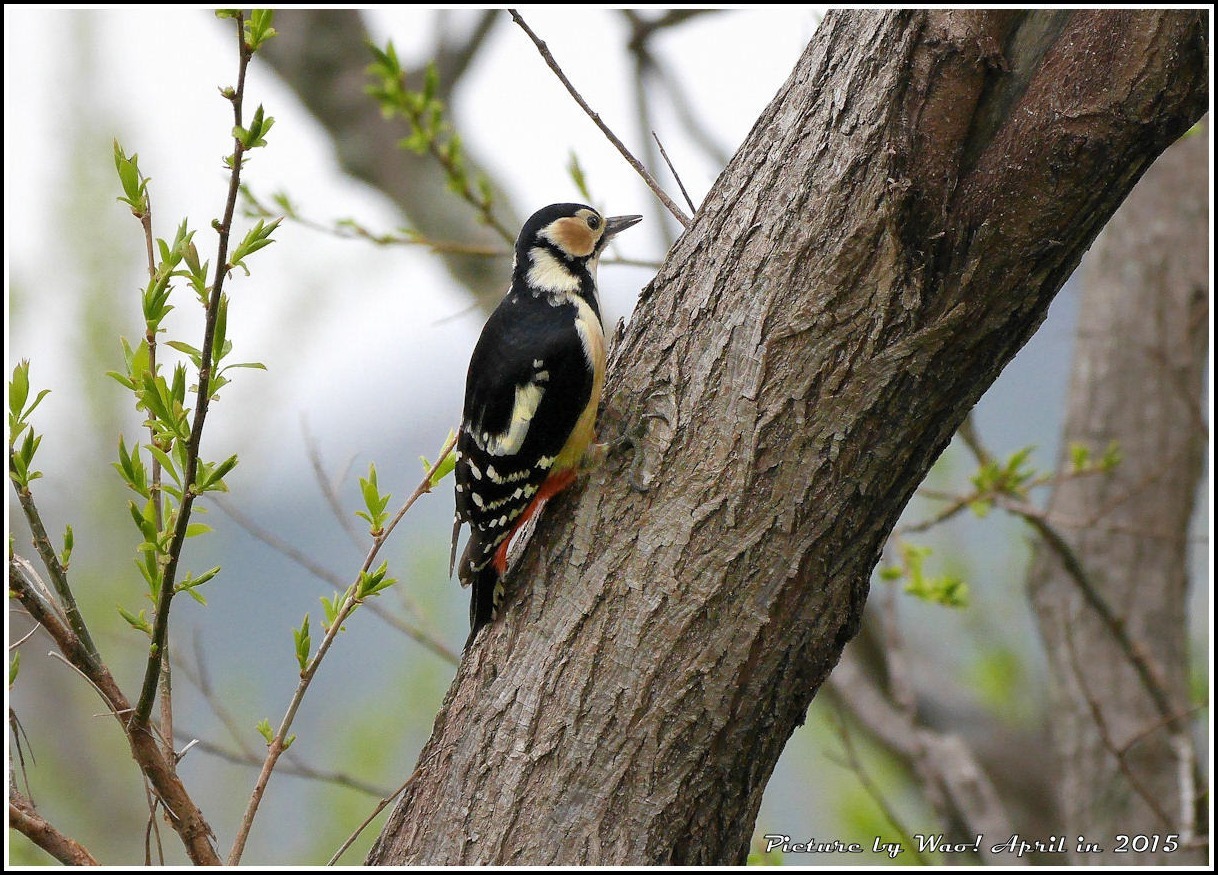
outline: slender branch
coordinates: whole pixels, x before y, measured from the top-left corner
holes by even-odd
[[[147,724],[157,689],[168,638],[169,613],[180,556],[183,550],[194,500],[198,494],[195,490],[203,428],[211,396],[211,377],[213,346],[224,281],[230,269],[227,260],[229,240],[240,187],[240,173],[246,149],[238,137],[234,137],[234,148],[228,195],[222,220],[216,225],[219,235],[215,273],[207,307],[203,343],[201,347],[195,412],[187,448],[187,455],[183,479],[184,489],[158,595],[149,658],[140,697],[132,719],[137,728]],[[244,16],[239,12],[235,17],[239,56],[238,85],[229,95],[233,108],[235,128],[242,127],[242,109],[246,71],[254,50],[244,41]]]
[[[167,744],[166,757],[172,759],[173,720],[171,670],[169,660],[162,660],[162,669],[160,706],[161,723],[161,735]],[[138,215],[144,234],[149,282],[155,283],[157,271],[156,267],[151,195],[145,192],[142,211]],[[149,499],[152,505],[156,530],[161,531],[163,527],[162,470],[158,456],[153,455],[151,460],[149,494]],[[148,351],[148,373],[157,375],[157,324],[146,324],[145,341]],[[157,445],[156,425],[151,422],[148,427],[150,444]],[[155,827],[155,811],[150,811],[150,829]],[[159,829],[157,833],[158,849],[160,846]]]
[[[64,612],[65,618],[76,638],[83,646],[83,656],[93,667],[101,664],[100,656],[77,605],[68,581],[66,568],[60,563],[29,489],[18,487],[14,482],[14,487],[24,514],[31,531],[33,544],[47,570]]]
[[[1058,557],[1063,569],[1074,583],[1085,600],[1095,612],[1133,668],[1143,687],[1150,697],[1161,718],[1170,721],[1174,732],[1181,731],[1169,696],[1142,649],[1129,635],[1124,623],[1113,611],[1087,572],[1078,556],[1067,541],[1049,522],[1045,514],[1033,506],[1003,494],[996,494],[991,497],[996,505],[1021,518],[1036,531],[1049,549]],[[958,433],[980,464],[987,464],[993,461],[993,457],[984,446],[970,416],[963,421]]]
[[[890,805],[881,790],[870,778],[857,755],[844,718],[839,714],[834,714],[831,720],[842,744],[846,759],[846,765],[855,775],[866,793],[870,797],[899,836],[911,836],[915,833],[908,829]],[[913,852],[920,865],[926,866],[931,864],[916,844],[908,846]]]
[[[248,835],[275,766],[289,744],[288,735],[302,701],[324,658],[348,617],[363,602],[356,594],[359,581],[371,568],[380,549],[404,516],[421,496],[431,491],[434,474],[456,443],[455,431],[414,491],[381,532],[376,536],[356,578],[346,595],[316,652],[301,672],[299,683],[278,729],[268,746],[267,755],[244,814],[228,859],[228,865],[235,866],[239,863]]]
[[[361,792],[374,797],[383,797],[386,793],[385,789],[361,780],[344,772],[316,769],[293,758],[289,753],[278,767],[280,772],[309,780],[336,785]],[[263,765],[264,758],[251,752],[232,750],[198,738],[196,746],[199,751],[237,765],[259,768]]]
[[[181,782],[171,764],[166,761],[162,747],[150,726],[138,727],[122,717],[132,710],[129,702],[104,664],[93,664],[80,640],[64,619],[38,593],[25,574],[10,574],[10,589],[33,619],[43,627],[58,647],[63,659],[92,685],[124,730],[134,758],[169,814],[171,824],[180,837],[190,859],[197,864],[219,865],[221,861],[211,844],[211,829]],[[10,569],[19,568],[10,556]]]
[[[1091,715],[1104,748],[1108,750],[1116,760],[1118,768],[1133,789],[1160,821],[1166,830],[1174,830],[1176,826],[1170,817],[1160,804],[1154,793],[1141,781],[1128,762],[1126,756],[1130,746],[1119,747],[1112,736],[1100,704],[1086,683],[1086,675],[1081,666],[1071,626],[1067,626],[1065,642],[1075,680]]]
[[[144,840],[145,866],[152,866],[152,843],[155,838],[159,864],[164,866],[164,850],[158,822],[156,815],[160,802],[146,780],[144,780],[144,787],[148,809],[148,819],[145,827]]]
[[[339,591],[345,590],[347,584],[345,580],[272,532],[262,527],[227,502],[216,501],[216,505],[252,536],[261,541]],[[406,635],[452,665],[458,664],[461,658],[449,647],[423,627],[409,622],[373,601],[365,605],[378,617],[394,628]],[[418,612],[411,603],[411,611],[418,617]]]
[[[155,247],[152,215],[151,194],[146,192],[143,201],[144,208],[138,215],[144,234],[148,274],[150,282],[156,281]],[[153,505],[156,529],[160,531],[163,524],[163,511],[161,489],[161,465],[157,457],[153,456],[151,462],[149,497]],[[158,372],[156,359],[157,341],[155,327],[146,327],[145,340],[148,350],[148,372],[154,375]],[[156,444],[156,431],[154,426],[149,424],[150,442]]]
[[[10,786],[9,799],[9,826],[16,829],[62,864],[75,866],[86,865],[98,865],[97,859],[81,844],[60,831],[38,814],[29,800]]]
[[[283,210],[276,211],[259,201],[244,185],[241,190],[246,215],[263,219],[282,218],[314,231],[345,240],[364,240],[378,246],[423,246],[436,253],[468,255],[491,259],[511,258],[512,250],[502,246],[433,239],[412,230],[378,233],[351,219],[338,219],[331,225],[302,215],[290,204],[278,204]],[[601,259],[600,265],[616,264],[658,269],[662,262],[644,259],[634,259],[618,256],[609,256]],[[468,310],[479,309],[475,303]]]
[[[391,794],[382,798],[374,809],[336,851],[327,863],[328,866],[334,866],[341,857],[358,838],[371,822],[390,804],[409,788],[420,773],[421,765],[416,768],[401,786]]]
[[[673,176],[691,212],[696,214],[696,209],[680,177],[666,151],[656,132],[652,130],[652,135],[659,149],[661,155]]]
[[[317,443],[309,429],[306,421],[302,418],[302,431],[308,453],[309,460],[317,482],[332,514],[346,533],[357,550],[364,550],[364,541],[351,520],[350,515],[343,507],[332,482],[326,474]]]
[[[682,226],[688,228],[690,220],[663,190],[655,179],[590,107],[563,72],[546,45],[532,30],[514,8],[508,11],[516,23],[522,28],[532,41],[547,64],[579,105],[618,150],[629,164],[640,176]]]
[[[1109,632],[1122,652],[1133,667],[1143,687],[1149,695],[1161,717],[1175,724],[1177,717],[1169,696],[1142,649],[1129,635],[1123,620],[1117,617],[1084,568],[1080,559],[1063,537],[1053,528],[1036,508],[1008,499],[998,499],[999,506],[1020,517],[1035,530],[1052,552],[1056,554],[1063,568]]]

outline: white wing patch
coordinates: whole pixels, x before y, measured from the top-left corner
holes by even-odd
[[[535,247],[530,252],[531,265],[527,277],[529,284],[534,288],[554,293],[576,292],[580,287],[580,279],[550,252],[542,247]]]
[[[515,454],[519,451],[526,437],[533,418],[544,394],[544,388],[536,383],[530,382],[524,385],[516,387],[514,403],[509,424],[507,429],[503,434],[487,436],[485,449],[488,454],[502,456]]]

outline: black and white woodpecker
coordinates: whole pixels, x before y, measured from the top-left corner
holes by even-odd
[[[606,345],[596,281],[599,257],[612,237],[640,221],[642,216],[605,217],[585,204],[559,203],[540,209],[525,223],[516,242],[510,288],[483,328],[469,364],[462,422],[458,435],[455,473],[456,509],[450,565],[451,572],[462,522],[470,525],[469,541],[457,567],[462,585],[472,585],[468,647],[480,629],[495,617],[502,595],[502,580],[512,535],[552,496],[571,484],[596,433],[596,417],[604,380]]]

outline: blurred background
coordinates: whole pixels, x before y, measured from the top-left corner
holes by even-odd
[[[178,745],[201,739],[179,768],[227,851],[264,750],[256,722],[278,724],[298,678],[291,632],[309,612],[320,640],[320,602],[333,588],[267,541],[291,545],[338,579],[351,579],[365,552],[357,479],[375,461],[382,489],[404,499],[459,418],[467,361],[483,320],[507,284],[506,258],[443,258],[423,245],[377,245],[351,232],[350,220],[376,235],[411,228],[431,240],[507,247],[476,221],[475,211],[446,192],[435,163],[394,147],[406,128],[381,119],[353,54],[391,40],[420,88],[423,65],[436,58],[449,120],[461,137],[469,164],[492,182],[497,218],[513,232],[530,212],[553,201],[584,200],[567,169],[576,155],[596,207],[613,214],[644,213],[645,223],[621,237],[599,273],[607,325],[626,318],[677,231],[650,193],[567,94],[505,11],[386,9],[367,12],[281,13],[274,24],[281,34],[251,63],[245,117],[260,103],[276,121],[267,147],[251,154],[242,181],[261,203],[286,193],[303,221],[289,220],[228,284],[233,361],[262,361],[267,371],[238,371],[210,412],[203,446],[206,458],[241,457],[222,507],[205,502],[212,533],[189,542],[184,566],[197,573],[221,564],[222,573],[203,588],[209,604],[175,600],[173,633]],[[228,182],[221,158],[232,150],[230,105],[217,92],[236,77],[234,25],[190,9],[62,10],[5,7],[5,170],[6,370],[28,357],[33,389],[52,389],[33,418],[42,439],[34,492],[53,535],[74,526],[71,580],[99,647],[130,695],[138,686],[145,642],[116,612],[147,608],[123,486],[111,467],[121,433],[129,444],[144,434],[130,394],[104,373],[122,369],[121,336],[135,343],[143,331],[138,302],[146,273],[141,227],[118,198],[112,141],[117,139],[150,178],[155,235],[168,238],[187,217],[202,257],[209,257]],[[409,775],[448,685],[467,629],[468,595],[446,576],[452,499],[448,481],[408,516],[382,554],[400,583],[347,623],[298,716],[296,743],[274,776],[242,862],[259,865],[324,863],[369,811]],[[672,14],[547,7],[521,11],[592,106],[674,195],[678,193],[650,138],[655,130],[696,204],[792,68],[822,15],[814,6]],[[1043,744],[1044,658],[1023,590],[1029,538],[1023,526],[998,513],[935,530],[920,541],[935,547],[928,568],[969,582],[971,605],[956,611],[899,595],[877,578],[869,610],[897,617],[918,693],[958,731],[982,744]],[[92,691],[35,637],[25,645],[10,704],[22,724],[29,789],[42,814],[108,864],[141,861],[147,808],[124,741]],[[892,831],[843,751],[831,697],[820,696],[780,762],[758,818],[757,832],[847,842]],[[977,430],[998,457],[1032,445],[1032,464],[1049,471],[1056,461],[1077,308],[1073,281],[1059,295],[1044,326],[977,407]],[[899,765],[860,739],[857,744],[872,778],[912,825],[925,816],[925,805]],[[1208,683],[1207,540],[1195,539],[1195,640],[1203,683]],[[192,294],[178,291],[167,337],[198,345],[203,320]],[[943,490],[967,484],[971,458],[953,444],[930,477]],[[6,507],[12,543],[22,552],[30,537],[13,498]],[[50,859],[15,835],[9,860],[34,865]],[[342,860],[357,864],[381,826],[382,816]],[[27,618],[9,610],[9,641],[29,630]],[[1048,788],[1026,775],[1029,811]],[[167,861],[181,861],[176,838],[164,828]],[[935,507],[916,500],[906,518],[926,518]],[[1205,501],[1194,530],[1209,532]],[[870,854],[833,863],[881,863]]]

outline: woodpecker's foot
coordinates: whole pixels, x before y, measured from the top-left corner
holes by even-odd
[[[651,419],[665,419],[661,414],[644,414],[633,426],[623,428],[620,434],[613,440],[592,445],[585,457],[585,464],[591,459],[593,465],[599,467],[611,458],[620,458],[624,460],[627,455],[631,456],[626,473],[626,481],[636,492],[645,493],[650,489],[642,473],[644,455],[642,451]]]
[[[586,474],[602,468],[613,451],[611,443],[592,443],[585,452],[581,460],[579,468],[580,474]]]

